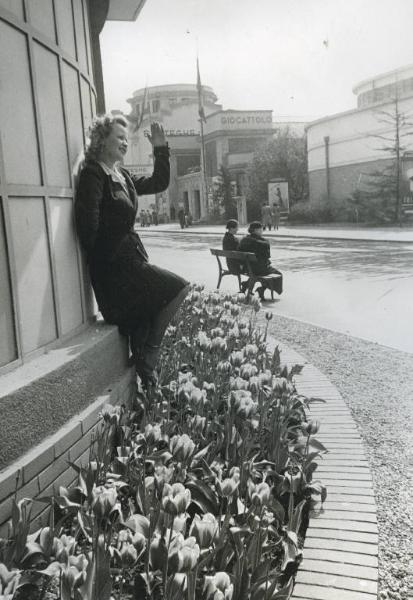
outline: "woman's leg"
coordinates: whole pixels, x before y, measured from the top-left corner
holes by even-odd
[[[167,305],[152,319],[148,333],[142,351],[141,360],[141,364],[147,372],[155,369],[160,350],[161,344],[167,327],[188,293],[191,285],[187,284],[175,297],[171,302]]]

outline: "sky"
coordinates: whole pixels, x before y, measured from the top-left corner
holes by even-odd
[[[107,110],[119,109],[129,113],[129,104],[125,101],[138,89],[161,84],[196,83],[196,56],[198,51],[202,83],[212,87],[224,109],[255,110],[272,109],[275,121],[278,116],[309,120],[355,108],[356,98],[352,91],[353,85],[365,79],[413,63],[413,0],[147,0],[136,22],[107,22],[101,34],[101,45]]]

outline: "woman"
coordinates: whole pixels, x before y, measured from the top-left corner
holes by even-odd
[[[90,140],[85,153],[85,162],[79,177],[75,208],[77,228],[80,239],[87,255],[92,284],[100,311],[107,322],[118,325],[120,332],[129,336],[131,349],[137,372],[145,386],[156,381],[155,368],[163,336],[167,326],[188,292],[189,284],[179,276],[150,264],[146,251],[134,227],[138,204],[138,195],[158,193],[166,189],[169,183],[169,150],[162,127],[156,123],[152,124],[149,139],[153,146],[154,159],[154,170],[151,177],[137,177],[120,165],[128,147],[127,122],[123,117],[106,115],[95,120],[90,131]]]
[[[257,221],[251,223],[248,229],[249,234],[242,239],[240,243],[239,250],[241,251],[254,253],[257,259],[251,266],[255,275],[262,276],[274,274],[282,275],[278,270],[272,267],[270,257],[270,242],[263,237],[263,227],[261,223]],[[282,277],[275,279],[267,285],[263,285],[256,290],[259,295],[261,300],[264,300],[264,292],[266,288],[272,285],[273,289],[280,295],[282,292]]]

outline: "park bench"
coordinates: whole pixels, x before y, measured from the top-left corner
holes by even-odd
[[[259,282],[269,288],[271,292],[271,299],[274,300],[274,295],[273,282],[283,277],[279,274],[257,275],[253,273],[252,265],[257,261],[256,257],[254,253],[237,251],[229,251],[211,248],[210,251],[212,255],[216,257],[219,271],[217,289],[219,289],[223,277],[230,275],[237,278],[240,292],[242,291],[241,282],[241,275],[247,277],[248,284],[247,287],[247,297],[249,297],[254,287],[255,283]],[[221,260],[223,259],[230,259],[238,262],[243,271],[240,273],[235,273],[223,266]]]

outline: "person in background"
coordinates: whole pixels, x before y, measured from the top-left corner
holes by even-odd
[[[159,225],[158,224],[158,214],[156,210],[154,209],[152,212],[152,221],[155,226]]]
[[[189,210],[187,216],[187,227],[192,226],[193,220],[192,214]]]
[[[222,242],[222,246],[223,250],[228,251],[240,251],[240,243],[236,236],[239,228],[239,224],[237,220],[231,218],[226,225],[226,231],[223,238]],[[226,261],[228,270],[235,275],[239,275],[243,273],[242,266],[239,261],[233,259],[227,258]],[[248,284],[248,280],[241,283],[241,291],[245,292]]]
[[[274,227],[274,231],[279,229],[280,219],[280,212],[279,205],[275,203],[273,203],[272,210],[272,222]]]
[[[152,223],[152,218],[151,214],[149,210],[147,210],[146,213],[146,225],[149,227]]]
[[[146,216],[144,210],[141,210],[139,214],[140,222],[141,227],[145,227],[146,221]]]
[[[283,275],[278,270],[272,267],[270,257],[270,244],[268,240],[263,237],[263,224],[257,221],[250,224],[248,230],[248,235],[242,238],[239,247],[239,251],[250,252],[255,254],[257,261],[251,265],[255,275],[267,275],[274,274]],[[282,276],[275,280],[270,284],[277,293],[281,295],[283,288]],[[259,295],[261,300],[265,300],[264,293],[269,285],[262,285],[256,290]]]
[[[137,177],[121,166],[128,147],[127,121],[121,116],[105,115],[95,119],[90,130],[90,139],[85,151],[85,161],[79,177],[75,203],[75,213],[78,235],[86,254],[93,288],[99,308],[106,322],[117,325],[121,333],[128,336],[136,370],[144,386],[156,383],[156,365],[164,332],[189,290],[189,283],[181,277],[150,263],[145,249],[139,236],[133,228],[138,207],[138,195],[155,194],[168,188],[170,176],[169,150],[163,129],[158,123],[151,123],[151,134],[147,137],[153,146],[154,170],[150,177]]]
[[[181,229],[184,229],[185,225],[185,214],[183,206],[180,206],[178,212],[178,218],[180,225]]]
[[[272,213],[271,208],[268,203],[264,203],[262,206],[261,213],[263,230],[265,230],[267,226],[271,231],[272,223]]]

